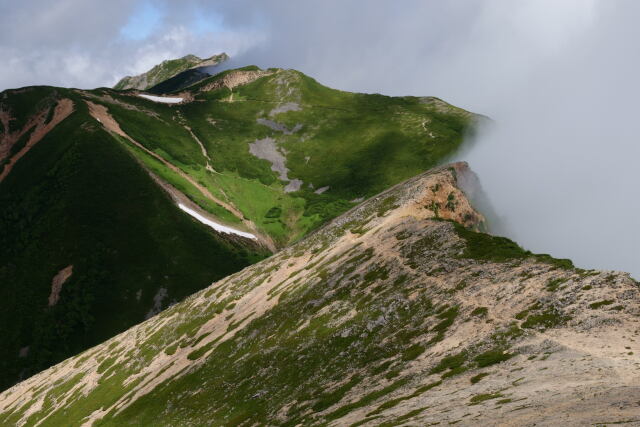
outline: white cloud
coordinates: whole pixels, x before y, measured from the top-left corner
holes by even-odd
[[[94,0],[62,0],[54,2],[42,0],[26,0],[0,7],[0,54],[5,63],[0,72],[0,89],[40,84],[87,88],[112,85],[123,76],[143,72],[165,59],[180,57],[190,53],[205,57],[225,51],[231,54],[238,54],[259,41],[262,35],[254,29],[235,30],[220,24],[220,17],[197,0],[175,2],[139,0],[116,0],[105,2]],[[150,10],[154,11],[152,18],[146,18],[143,13]],[[128,29],[125,33],[133,36],[123,38],[123,28]]]

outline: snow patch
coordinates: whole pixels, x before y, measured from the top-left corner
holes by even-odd
[[[140,97],[156,102],[167,103],[171,104],[178,103],[182,102],[185,99],[181,97],[163,97],[155,96],[144,94],[139,94]]]
[[[256,239],[256,236],[250,233],[244,232],[219,224],[208,219],[191,209],[180,203],[178,205],[179,208],[193,217],[204,224],[209,226],[215,230],[224,233],[229,234],[233,234],[250,239]]]

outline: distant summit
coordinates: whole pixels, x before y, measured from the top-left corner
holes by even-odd
[[[216,66],[229,59],[229,57],[226,52],[203,59],[194,55],[187,55],[178,59],[166,60],[144,73],[134,76],[127,76],[120,80],[113,88],[117,90],[135,89],[142,90],[147,90],[162,82],[172,78],[183,72],[190,70],[194,70],[204,78],[209,75],[202,68]],[[190,83],[195,83],[197,80]]]

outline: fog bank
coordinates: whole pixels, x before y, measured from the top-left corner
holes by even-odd
[[[468,161],[478,175],[501,221],[493,224],[495,232],[511,237],[529,250],[570,258],[580,267],[625,270],[640,279],[640,194],[635,166],[640,158],[638,107],[640,66],[639,27],[640,3],[629,1],[534,1],[434,2],[404,2],[402,10],[377,2],[334,2],[305,6],[273,1],[264,13],[271,17],[267,41],[248,50],[241,60],[265,66],[287,66],[300,69],[328,85],[352,91],[379,92],[392,95],[435,95],[464,108],[490,116],[494,122],[458,158]]]

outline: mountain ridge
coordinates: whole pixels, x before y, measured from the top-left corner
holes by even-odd
[[[640,394],[630,350],[638,352],[638,284],[626,274],[576,269],[569,261],[528,253],[509,240],[468,230],[482,228],[483,218],[470,204],[460,182],[472,189],[475,179],[464,162],[433,169],[374,196],[283,251],[216,283],[141,324],[0,394],[1,421],[24,425],[57,425],[61,420],[70,425],[187,424],[296,424],[365,425],[447,422],[465,425],[522,423],[580,425],[584,422],[639,422],[634,401]],[[601,340],[613,348],[595,347]]]

